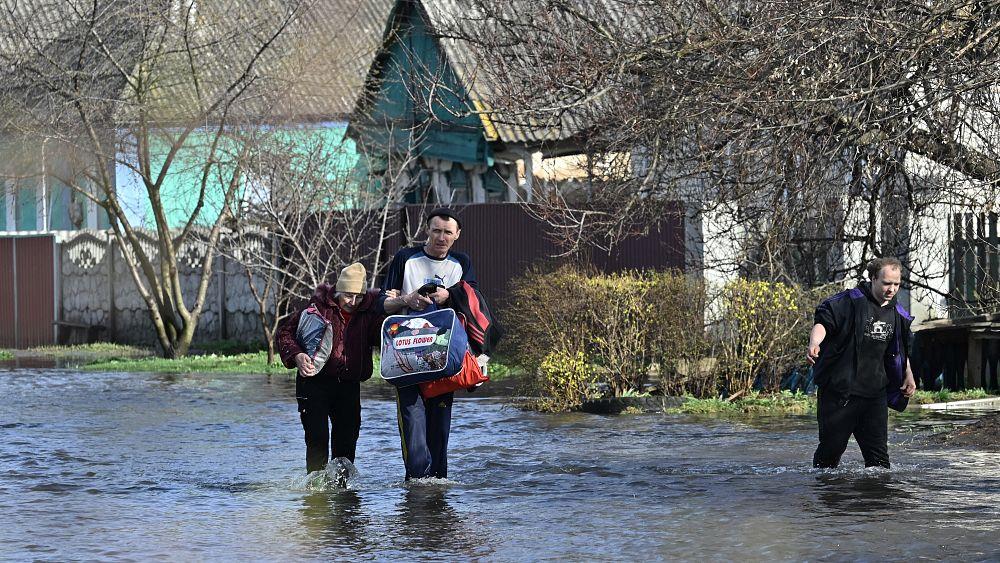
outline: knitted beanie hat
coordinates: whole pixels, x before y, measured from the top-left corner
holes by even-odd
[[[335,287],[338,292],[359,294],[365,291],[365,285],[366,269],[362,264],[356,262],[345,267],[341,272]]]

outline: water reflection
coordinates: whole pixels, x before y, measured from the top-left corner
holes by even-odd
[[[891,472],[880,470],[865,470],[863,474],[853,473],[825,473],[818,475],[814,484],[817,498],[827,510],[839,513],[856,514],[898,509],[905,504],[913,496],[895,480]]]
[[[366,422],[358,448],[363,453],[362,475],[347,491],[313,486],[301,470],[301,430],[294,405],[294,380],[240,375],[79,373],[67,370],[0,371],[0,560],[132,559],[229,560],[591,560],[595,558],[622,560],[758,560],[995,559],[1000,522],[1000,475],[995,456],[929,440],[927,428],[913,423],[889,435],[894,458],[892,471],[864,470],[856,450],[838,471],[816,471],[807,466],[816,444],[814,418],[747,422],[671,415],[607,418],[578,414],[551,416],[506,409],[500,401],[479,398],[463,401],[453,434],[454,481],[402,482],[395,403],[375,386],[364,402]]]
[[[452,494],[446,482],[438,483],[430,480],[407,483],[404,494],[397,506],[398,522],[396,529],[406,547],[422,551],[471,554],[484,547],[485,535],[482,530],[477,532],[471,524],[453,505]]]
[[[312,492],[302,498],[301,517],[303,528],[309,532],[309,536],[326,544],[344,548],[360,550],[365,547],[365,536],[369,520],[362,510],[362,503],[358,492],[348,489],[331,492]]]
[[[72,364],[66,361],[47,356],[16,356],[13,358],[5,360],[0,360],[0,369],[40,369],[61,368]]]

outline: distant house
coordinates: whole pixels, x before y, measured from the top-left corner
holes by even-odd
[[[365,74],[378,47],[384,21],[392,6],[392,0],[320,0],[303,4],[308,7],[282,35],[282,43],[272,47],[276,57],[267,63],[275,75],[290,74],[283,79],[289,86],[277,108],[271,108],[261,126],[283,129],[288,139],[316,140],[337,147],[346,168],[353,167],[357,158],[354,142],[344,137],[348,117],[361,90]],[[81,165],[66,148],[50,143],[32,144],[17,136],[8,136],[8,142],[0,147],[0,188],[0,232],[109,228],[109,222],[103,210],[68,187],[60,178],[79,177],[72,169]],[[169,224],[179,226],[188,220],[197,201],[201,170],[199,160],[213,134],[209,123],[206,129],[192,133],[164,181],[161,191]],[[108,171],[114,178],[117,195],[134,226],[153,226],[152,214],[141,177],[128,166],[130,154],[121,152],[108,160]],[[162,164],[170,131],[169,124],[159,144],[155,135],[151,136],[150,156],[153,169]],[[61,8],[46,2],[26,2],[18,8],[24,12],[53,15]],[[221,195],[208,192],[202,217],[215,217],[221,204]],[[177,89],[164,93],[181,107],[191,101],[192,93]],[[121,83],[109,75],[109,88]],[[0,41],[0,48],[18,48]],[[57,49],[59,42],[53,37],[52,49]],[[208,63],[206,73],[213,72]]]
[[[450,0],[396,0],[384,27],[383,44],[368,72],[364,93],[354,110],[347,135],[369,150],[411,157],[402,179],[405,203],[454,204],[533,200],[548,183],[542,179],[555,168],[554,178],[564,181],[574,177],[573,156],[580,157],[588,134],[586,123],[566,111],[548,122],[513,124],[511,119],[497,119],[492,101],[503,95],[485,71],[498,63],[461,38],[483,32],[469,4]],[[960,208],[942,208],[941,248],[912,248],[909,253],[933,277],[919,281],[900,298],[914,309],[919,319],[936,318],[956,309],[957,299],[945,299],[942,294],[961,295],[963,303],[973,302],[987,284],[987,273],[996,278],[996,250],[967,250],[970,231],[983,243],[997,240],[995,216],[971,218],[961,214]],[[686,265],[702,272],[707,281],[721,284],[739,274],[739,260],[732,258],[734,227],[701,208],[700,185],[696,177],[691,181],[685,229]],[[862,244],[832,244],[830,249],[805,266],[821,274],[804,281],[823,282],[830,272],[861,260]],[[914,177],[928,172],[925,165],[907,159]],[[595,0],[587,5],[596,10],[614,11],[614,6]],[[844,171],[842,180],[849,182],[849,171]]]
[[[0,14],[0,76],[3,98],[0,102],[0,231],[42,231],[87,228],[95,229],[108,227],[107,217],[91,202],[67,186],[66,180],[79,176],[81,161],[71,146],[52,139],[41,139],[24,133],[42,129],[47,125],[42,119],[19,109],[39,105],[42,95],[29,78],[5,71],[27,62],[42,59],[49,61],[52,66],[85,69],[81,80],[98,97],[114,92],[120,84],[106,66],[90,61],[70,61],[71,53],[65,46],[78,31],[76,18],[71,17],[71,4],[27,0],[9,5]],[[16,23],[24,20],[45,22],[45,31],[27,41],[11,29]]]
[[[0,167],[0,231],[40,231],[86,229],[106,229],[109,225],[107,215],[100,210],[97,205],[66,185],[63,179],[72,173],[64,148],[55,143],[30,144],[21,142],[18,137],[9,138],[0,150],[4,160]]]

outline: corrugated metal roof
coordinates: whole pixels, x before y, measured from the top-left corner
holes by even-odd
[[[55,123],[61,115],[72,114],[74,110],[68,95],[71,91],[82,92],[82,98],[98,104],[105,103],[110,106],[120,94],[125,79],[113,63],[131,59],[125,52],[135,44],[131,32],[120,18],[124,1],[109,1],[94,5],[77,0],[3,0],[3,10],[0,14],[0,84],[4,95],[1,102],[11,106],[0,108],[0,127],[9,127],[16,123],[31,127],[33,118]],[[101,37],[103,41],[98,43],[93,35]]]
[[[553,113],[545,119],[539,120],[537,116],[523,117],[496,111],[504,94],[495,72],[496,63],[482,47],[464,39],[477,37],[485,33],[490,33],[489,24],[468,0],[421,0],[432,30],[440,36],[439,42],[454,70],[463,84],[469,91],[477,110],[484,111],[486,129],[494,128],[500,141],[510,144],[531,144],[564,140],[572,137],[583,130],[584,124],[573,112]],[[533,68],[533,64],[525,50],[511,49],[504,56],[521,59],[504,61],[508,67]],[[529,12],[545,8],[534,2],[520,4],[511,6]]]
[[[394,0],[319,0],[300,20],[294,34],[301,34],[307,39],[301,42],[303,53],[303,73],[294,95],[299,101],[298,114],[328,115],[346,118],[351,112],[363,86],[366,74],[381,43],[385,23]]]
[[[419,6],[426,16],[428,25],[462,84],[469,91],[474,110],[482,113],[486,138],[510,144],[538,145],[571,139],[583,133],[588,125],[584,110],[567,109],[559,112],[503,112],[500,108],[506,105],[504,88],[509,85],[503,72],[539,72],[527,44],[511,43],[503,54],[504,60],[497,60],[498,54],[487,52],[487,48],[468,38],[489,37],[495,30],[496,22],[485,17],[472,0],[398,0],[396,12]],[[616,33],[647,34],[643,21],[643,10],[638,8],[636,0],[572,0],[573,8]],[[502,4],[511,20],[528,21],[540,14],[552,15],[546,3],[533,0],[510,0]],[[556,107],[564,105],[565,100],[551,99],[533,99],[534,105]],[[602,103],[598,98],[587,103]],[[530,28],[526,27],[517,32],[525,32]],[[646,2],[647,8],[655,4]],[[525,76],[528,81],[535,77]]]
[[[0,5],[0,57],[8,58],[22,55],[31,50],[22,40],[22,32],[32,33],[39,44],[47,43],[57,38],[73,25],[76,19],[73,14],[78,5],[72,1],[48,0],[27,1],[23,0],[1,0]],[[14,28],[29,20],[37,23],[29,30],[18,30]],[[44,33],[33,33],[44,30]]]
[[[132,92],[125,86],[124,75],[156,80],[151,94],[158,107],[153,113],[166,122],[203,117],[205,107],[238,79],[259,47],[287,23],[261,57],[252,74],[252,86],[234,110],[249,118],[308,120],[342,120],[351,112],[379,43],[393,0],[162,0],[158,2],[57,0],[4,0],[4,13],[0,17],[0,65],[10,68],[29,60],[55,74],[72,67],[93,81],[92,96],[114,101],[117,121],[129,121],[136,105],[131,103]],[[96,7],[99,31],[106,43],[97,46],[86,22]],[[97,50],[108,48],[116,60],[114,65]],[[90,48],[90,56],[78,61],[73,58]],[[195,31],[185,35],[178,30],[187,25]],[[155,71],[145,72],[155,62]]]
[[[270,114],[310,120],[344,119],[351,111],[363,85],[366,73],[381,43],[384,24],[393,4],[392,0],[308,0],[298,5],[284,0],[232,0],[228,2],[202,2],[207,6],[224,9],[228,12],[241,9],[254,11],[254,23],[263,17],[289,18],[288,28],[279,35],[261,61],[257,70],[258,80],[265,80],[264,88],[281,91],[281,98],[268,100],[277,104],[277,108],[262,108],[251,113]],[[210,69],[221,85],[231,83],[234,76],[233,62],[247,61],[246,52],[221,55],[215,59],[219,64]],[[194,89],[189,87],[184,90],[190,95],[194,95]],[[218,17],[228,17],[229,13],[221,13]],[[255,45],[249,44],[244,47],[251,50]],[[289,14],[289,9],[296,9],[295,14]]]
[[[304,121],[343,120],[350,113],[363,85],[366,72],[381,42],[383,25],[392,7],[392,0],[309,0],[298,2],[279,0],[218,0],[211,2],[202,2],[198,17],[204,22],[239,19],[260,30],[258,34],[274,34],[283,21],[288,23],[258,62],[254,72],[254,86],[241,102],[240,112],[249,116]],[[200,49],[203,66],[201,87],[208,85],[222,90],[236,81],[260,43],[260,37],[250,36],[242,38],[216,37],[208,25],[205,44]],[[188,72],[182,71],[179,82],[164,89],[161,98],[180,109],[191,108],[186,112],[198,116],[202,111],[200,99],[215,99],[219,93],[200,96]]]

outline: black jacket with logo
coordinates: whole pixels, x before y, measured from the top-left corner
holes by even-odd
[[[840,292],[823,301],[816,309],[814,317],[815,323],[823,325],[827,334],[820,347],[820,354],[813,369],[815,382],[823,391],[847,398],[850,392],[854,378],[858,376],[858,359],[866,315],[870,308],[868,301],[871,285],[864,281],[858,287]],[[900,304],[894,302],[894,334],[887,347],[884,359],[885,370],[888,382],[886,393],[888,406],[899,411],[905,409],[908,399],[902,395],[900,388],[904,377],[906,362],[909,355],[910,328],[913,318]]]

